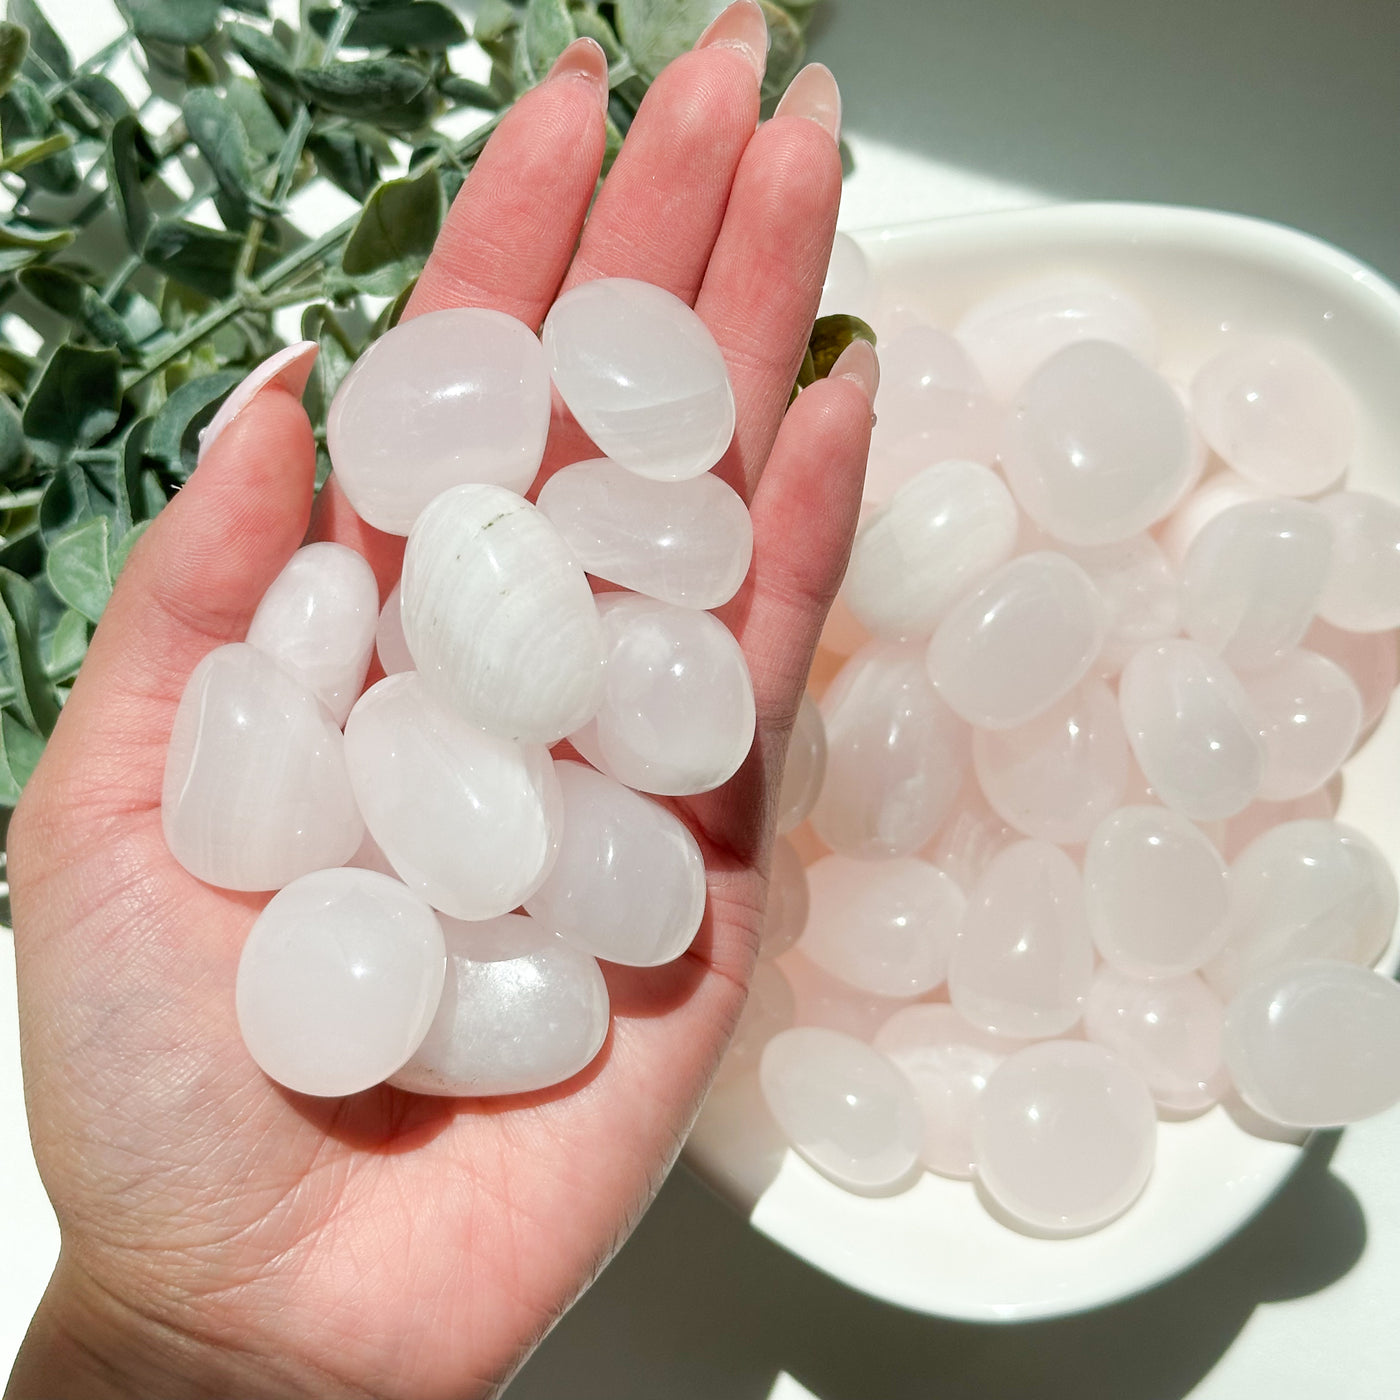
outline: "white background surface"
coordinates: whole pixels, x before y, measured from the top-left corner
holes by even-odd
[[[509,1388],[509,1400],[792,1400],[806,1391],[821,1400],[1273,1400],[1391,1400],[1400,1359],[1400,1112],[1315,1143],[1298,1175],[1254,1225],[1189,1274],[1133,1301],[1075,1319],[990,1329],[918,1317],[855,1294],[768,1244],[682,1170],[674,1175],[630,1243]],[[1400,7],[1387,0],[1055,0],[828,0],[814,30],[813,53],[838,73],[856,168],[846,187],[842,225],[855,228],[1068,197],[1157,200],[1220,207],[1277,219],[1334,241],[1400,280]],[[19,1084],[11,943],[0,934],[0,1375],[6,1370],[56,1254],[57,1233],[28,1153]],[[70,35],[88,0],[50,0],[50,10]]]

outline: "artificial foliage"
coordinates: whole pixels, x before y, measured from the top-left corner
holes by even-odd
[[[243,374],[287,341],[288,320],[321,349],[306,399],[325,477],[324,412],[340,380],[367,343],[395,323],[453,197],[500,117],[577,35],[595,37],[610,61],[609,159],[616,153],[650,81],[669,59],[688,49],[720,7],[718,0],[480,0],[469,21],[439,0],[370,0],[339,4],[302,0],[297,26],[270,17],[266,0],[117,0],[125,32],[77,62],[34,0],[10,0],[0,36],[0,667],[0,808],[12,807],[42,751],[123,562],[139,535],[195,467],[199,431]],[[770,104],[800,66],[812,0],[762,1],[772,38],[764,93]],[[322,231],[302,226],[300,195],[321,180],[353,200],[351,216]],[[132,93],[134,72],[149,93]]]

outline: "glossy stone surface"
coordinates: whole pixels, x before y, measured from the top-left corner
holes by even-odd
[[[791,842],[780,836],[774,843],[759,953],[761,959],[776,958],[793,946],[801,936],[806,926],[810,908],[810,891],[806,869]]]
[[[1116,697],[1102,680],[1091,676],[1034,720],[1010,730],[975,730],[973,745],[974,770],[988,801],[997,814],[1024,835],[1059,844],[1084,843],[1096,825],[1122,801],[1131,760]]]
[[[827,972],[809,959],[796,947],[779,957],[777,964],[784,972],[795,998],[795,1023],[802,1026],[815,1026],[836,1030],[867,1042],[893,1013],[909,1003],[908,999],[884,997],[858,989]]]
[[[1242,679],[1249,700],[1263,727],[1266,761],[1259,792],[1260,799],[1285,802],[1322,787],[1338,770],[1351,751],[1360,731],[1363,703],[1351,676],[1325,657],[1297,648],[1266,668]]]
[[[919,854],[923,858],[945,870],[964,891],[970,890],[980,877],[987,864],[1003,849],[1021,839],[1021,834],[1005,822],[989,805],[974,772],[969,772],[949,814],[933,838]]]
[[[1344,631],[1319,618],[1315,620],[1303,640],[1303,647],[1332,661],[1346,671],[1356,685],[1362,701],[1361,733],[1367,734],[1383,714],[1400,679],[1400,640],[1394,630],[1365,633]]]
[[[1300,798],[1285,802],[1257,801],[1224,824],[1223,835],[1212,838],[1227,861],[1234,861],[1255,840],[1274,827],[1297,820],[1332,820],[1336,815],[1340,798],[1340,783],[1335,781]]]
[[[1103,675],[1115,675],[1133,652],[1145,644],[1164,640],[1179,631],[1181,612],[1180,582],[1176,570],[1152,535],[1140,534],[1112,544],[1071,548],[1065,551],[1089,576],[1105,605],[1107,626],[1104,644],[1094,666]]]
[[[955,337],[965,346],[994,394],[1009,400],[1037,368],[1057,352],[1084,340],[1108,342],[1127,350],[1149,365],[1156,360],[1156,333],[1147,310],[1123,290],[1099,278],[1080,274],[1033,278],[1012,285],[974,305],[955,326]]]
[[[710,614],[677,607],[633,594],[611,593],[597,598],[606,658],[605,690],[594,724],[570,736],[583,757],[627,786],[654,794],[677,795],[705,792],[726,782],[740,767],[752,746],[755,724],[753,691],[743,653],[727,628]]]
[[[346,868],[321,870],[305,875],[278,892],[255,921],[240,955],[235,990],[236,1011],[243,1040],[257,1065],[276,1082],[300,1093],[326,1097],[350,1095],[375,1086],[400,1069],[423,1041],[435,1014],[443,988],[447,960],[442,929],[432,910],[400,883],[376,872]]]
[[[483,922],[442,921],[449,969],[435,1015],[419,1048],[390,1081],[398,1088],[438,1096],[481,1096],[526,1093],[567,1081],[595,1058],[609,1028],[609,997],[597,960],[565,943],[529,917],[512,914]]]
[[[1084,1027],[1086,1035],[1141,1074],[1157,1104],[1177,1114],[1198,1113],[1218,1100],[1226,1085],[1222,1062],[1222,1037],[1225,1009],[1219,997],[1198,977],[1190,974],[1147,981],[1132,977],[1110,966],[1097,971],[1085,1006]]]
[[[886,507],[861,524],[841,591],[854,615],[872,634],[888,638],[927,637],[956,599],[1010,558],[1017,536],[1017,511],[1009,492],[995,472],[972,461],[943,461],[921,471],[896,491]]]
[[[827,763],[827,744],[824,721],[820,709],[810,693],[804,693],[790,736],[778,801],[777,830],[781,833],[789,832],[806,820],[815,804],[825,778]]]
[[[1355,438],[1355,410],[1348,392],[1323,362],[1302,346],[1279,340],[1257,339],[1223,350],[1199,369],[1191,385],[1190,398],[1196,421],[1211,447],[1238,472],[1271,491],[1290,496],[1311,495],[1328,487],[1342,475],[1350,460]]]
[[[1103,341],[1087,341],[1060,352],[1038,369],[1017,396],[1009,420],[1001,459],[1011,491],[1031,519],[1051,536],[1074,545],[1096,545],[1126,539],[1145,530],[1168,513],[1199,470],[1199,449],[1184,409],[1170,385],[1130,352]]]
[[[177,709],[166,759],[161,812],[165,841],[177,861],[195,877],[226,889],[256,891],[277,889],[312,871],[342,864],[353,855],[365,831],[350,784],[342,737],[332,715],[314,695],[258,649],[242,643],[217,647],[195,667]]]
[[[375,650],[381,669],[388,675],[416,669],[403,632],[401,609],[401,584],[396,582],[380,612],[375,635]]]
[[[266,591],[251,621],[246,641],[270,657],[317,696],[342,726],[362,687],[374,645],[378,616],[378,587],[371,567],[359,554],[343,545],[321,541],[299,549]]]
[[[439,496],[418,518],[409,537],[401,581],[402,626],[408,646],[428,690],[468,722],[500,736],[529,743],[553,743],[591,719],[602,699],[604,642],[592,594],[583,571],[553,525],[523,498],[493,486],[463,486]]]
[[[1232,471],[1217,468],[1189,492],[1169,517],[1158,526],[1154,532],[1169,560],[1178,570],[1196,536],[1215,517],[1234,506],[1272,499],[1263,488]]]
[[[345,733],[346,761],[359,805],[371,834],[404,882],[439,910],[458,919],[487,920],[513,910],[540,886],[555,858],[561,833],[562,796],[548,752],[541,746],[523,746],[476,729],[435,702],[416,671],[389,676],[366,692],[352,712]]]
[[[1018,1051],[994,1071],[976,1104],[974,1139],[980,1183],[1004,1211],[1037,1234],[1068,1235],[1094,1230],[1120,1215],[1140,1194],[1152,1171],[1156,1140],[1156,1117],[1151,1095],[1140,1074],[1099,1046],[1077,1041],[1051,1041]]]
[[[1265,749],[1258,719],[1238,678],[1222,661],[1193,641],[1173,640],[1142,648],[1124,665],[1118,695],[1125,727],[1138,764],[1162,802],[1199,822],[1233,816],[1257,797],[1265,762]]]
[[[874,1048],[889,1058],[913,1084],[923,1119],[922,1165],[944,1176],[967,1179],[976,1173],[972,1131],[975,1103],[992,1072],[1008,1055],[1021,1047],[1021,1043],[990,1035],[965,1021],[950,1005],[916,1004],[897,1011],[875,1034]]]
[[[796,1012],[794,992],[783,969],[775,962],[765,961],[758,964],[751,978],[747,997],[733,1036],[721,1063],[718,1078],[729,1079],[756,1070],[764,1047],[773,1036],[793,1026]]]
[[[1400,1101],[1400,985],[1390,978],[1344,963],[1310,959],[1265,973],[1242,989],[1227,1008],[1223,1055],[1237,1089],[1247,1104],[1272,1121],[1303,1128],[1337,1127],[1380,1113]]]
[[[529,327],[501,312],[480,308],[452,308],[412,317],[370,343],[342,381],[327,415],[327,442],[337,481],[358,514],[378,529],[405,536],[423,507],[445,490],[466,483],[489,483],[523,494],[531,485],[542,460],[550,420],[550,389],[544,353]]]
[[[1368,967],[1386,948],[1396,922],[1398,887],[1383,853],[1363,833],[1331,820],[1299,820],[1274,828],[1252,842],[1231,865],[1234,906],[1229,939],[1221,954],[1206,967],[1206,978],[1227,1000],[1254,977],[1276,967],[1310,958],[1334,959]]]
[[[885,997],[906,998],[929,992],[944,981],[966,903],[963,893],[948,875],[929,863],[913,858],[872,862],[831,855],[818,860],[807,870],[811,909],[799,946],[801,953],[826,971],[857,989]]]
[[[872,858],[910,856],[930,839],[950,809],[970,760],[970,732],[933,689],[926,671],[921,647],[875,642],[856,654],[839,673],[821,701],[828,748],[826,778],[810,818],[815,829],[831,849],[849,856]]]
[[[1238,505],[1222,512],[1201,529],[1188,550],[1182,568],[1183,625],[1188,634],[1240,672],[1259,669],[1299,643],[1315,615],[1328,574],[1332,550],[1332,531],[1324,514],[1307,502],[1275,499]]]
[[[1366,493],[1347,491],[1324,497],[1317,506],[1333,527],[1334,543],[1332,564],[1318,609],[1320,616],[1335,626],[1357,632],[1376,632],[1400,626],[1400,505]]]
[[[1079,1020],[1093,973],[1094,953],[1086,921],[1081,876],[1073,862],[1057,847],[1038,841],[1021,841],[1005,848],[989,862],[969,895],[962,928],[953,951],[948,980],[951,1002],[969,1022],[997,1035],[1030,1039],[1063,1034]]]
[[[690,307],[665,289],[632,279],[602,278],[579,284],[557,298],[544,322],[542,340],[553,383],[576,420],[604,455],[631,471],[659,481],[676,481],[700,475],[720,461],[734,432],[735,406],[723,358],[706,325]]]
[[[912,1173],[917,1165],[922,1137],[920,1113],[911,1085],[887,1059],[856,1038],[822,1028],[797,1027],[775,1035],[763,1050],[759,1080],[769,1109],[795,1150],[816,1169],[846,1189],[871,1192],[890,1189]]]
[[[734,596],[748,572],[754,538],[748,510],[739,494],[710,472],[684,481],[650,481],[604,458],[569,465],[550,477],[539,493],[537,507],[555,526],[586,572],[624,588],[681,606],[712,610]]]
[[[1085,674],[1102,647],[1106,629],[1105,608],[1086,572],[1064,555],[1041,551],[1010,560],[947,611],[928,646],[928,673],[942,698],[961,718],[984,729],[1006,729],[1028,722],[1069,692]]]
[[[1109,815],[1094,831],[1084,852],[1083,873],[1089,930],[1100,955],[1115,968],[1136,977],[1170,978],[1194,971],[1219,952],[1229,931],[1230,883],[1225,863],[1211,841],[1184,816],[1163,807],[1127,806]]]
[[[523,902],[527,911],[546,928],[593,956],[633,966],[653,966],[673,960],[691,944],[703,916],[706,898],[704,861],[692,835],[671,812],[585,765],[566,761],[553,766],[563,799],[562,830],[557,858],[540,887]]]
[[[835,236],[823,284],[818,315],[848,314],[868,318],[874,314],[875,287],[868,260],[858,243],[846,233],[838,232]]]

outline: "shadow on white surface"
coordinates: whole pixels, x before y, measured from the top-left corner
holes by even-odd
[[[821,1400],[1055,1400],[1070,1396],[1110,1400],[1176,1400],[1188,1394],[1226,1352],[1259,1305],[1312,1295],[1346,1275],[1367,1246],[1366,1222],[1356,1196],[1330,1169],[1339,1134],[1316,1137],[1289,1183],[1255,1221],[1214,1255],[1173,1281],[1112,1307],[1055,1321],[1003,1326],[968,1325],[909,1313],[852,1291],[772,1245],[682,1168],[675,1172],[632,1239],[590,1292],[575,1306],[508,1389],[505,1400],[762,1400],[782,1390],[784,1372]]]

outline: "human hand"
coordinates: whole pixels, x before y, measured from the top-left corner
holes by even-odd
[[[494,306],[537,328],[559,289],[594,276],[633,276],[665,286],[697,307],[727,357],[739,414],[734,442],[719,471],[751,501],[756,551],[746,587],[721,613],[742,644],[753,676],[759,727],[749,762],[725,788],[674,805],[700,840],[710,881],[706,920],[690,953],[665,968],[607,968],[613,1026],[598,1060],[569,1084],[535,1094],[484,1100],[427,1099],[384,1087],[334,1102],[283,1091],[255,1067],[239,1039],[232,996],[241,943],[266,896],[217,891],[187,875],[165,849],[159,803],[166,745],[184,683],[203,654],[243,636],[260,596],[308,532],[360,548],[388,592],[404,546],[355,520],[332,481],[313,508],[314,444],[298,399],[315,351],[292,354],[220,427],[193,477],[134,550],[9,835],[23,1061],[35,1155],[62,1228],[61,1258],[11,1379],[9,1396],[463,1396],[489,1393],[502,1383],[621,1243],[671,1166],[741,1008],[759,933],[777,777],[820,625],[843,568],[859,504],[875,373],[873,353],[860,348],[784,413],[818,299],[839,197],[835,88],[823,69],[800,74],[775,118],[757,130],[762,13],[746,0],[720,18],[700,46],[657,78],[585,226],[603,153],[606,73],[601,50],[581,40],[501,124],[457,200],[406,314],[459,305]],[[555,420],[546,467],[593,454],[576,428]]]

